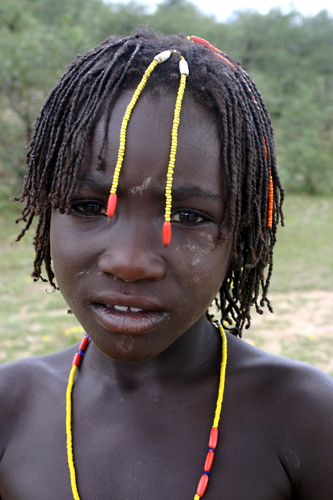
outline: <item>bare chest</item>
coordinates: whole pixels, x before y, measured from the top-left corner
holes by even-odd
[[[183,416],[159,418],[160,412],[153,413],[150,418],[141,416],[126,421],[105,416],[96,422],[81,421],[74,430],[74,457],[78,488],[81,500],[138,500],[142,499],[177,500],[193,499],[204,465],[210,428],[202,425],[202,421],[194,418],[190,421]],[[204,500],[216,500],[222,498],[226,500],[271,500],[292,499],[292,488],[276,452],[259,428],[255,432],[238,425],[231,427],[222,420],[219,440]],[[27,434],[23,428],[17,430],[1,461],[0,470],[0,500],[60,500],[72,500],[66,449],[65,423],[63,418],[52,419],[52,424],[41,414]]]

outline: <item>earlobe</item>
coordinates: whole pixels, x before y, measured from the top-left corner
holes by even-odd
[[[240,234],[239,233],[236,251],[236,256],[235,254],[233,255],[229,266],[229,270],[235,271],[239,271],[243,267],[244,261],[244,247],[245,245],[243,240]]]

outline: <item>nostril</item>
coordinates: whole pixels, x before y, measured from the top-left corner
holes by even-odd
[[[130,249],[119,251],[109,249],[101,255],[98,260],[98,269],[103,273],[112,275],[128,283],[145,279],[158,280],[164,277],[165,271],[165,264],[163,259],[149,251],[131,251]]]

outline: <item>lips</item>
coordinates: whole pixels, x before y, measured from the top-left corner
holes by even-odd
[[[157,309],[158,305],[148,300],[143,299],[124,298],[112,301],[98,302],[93,303],[90,307],[98,323],[104,328],[112,332],[130,334],[140,334],[147,333],[155,329],[168,319],[168,313],[160,309]]]

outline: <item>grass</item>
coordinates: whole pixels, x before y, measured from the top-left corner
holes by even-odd
[[[26,356],[50,353],[62,349],[82,338],[82,330],[74,316],[67,313],[68,308],[59,291],[55,292],[48,284],[40,282],[34,283],[30,275],[35,252],[32,245],[33,229],[21,242],[14,242],[20,228],[13,222],[18,215],[17,207],[13,208],[6,204],[6,212],[0,216],[0,273],[1,277],[0,288],[0,363],[14,360]]]
[[[333,198],[300,195],[298,196],[287,196],[285,203],[285,227],[280,229],[274,255],[274,277],[270,291],[275,292],[306,291],[316,289],[333,291],[333,254],[332,250],[333,238]]]
[[[275,308],[276,315],[265,314],[262,318],[256,314],[251,329],[243,333],[248,342],[269,351],[311,363],[333,375],[333,332],[330,328],[333,323],[333,254],[332,250],[333,236],[333,198],[291,195],[287,197],[285,208],[286,228],[280,229],[274,259],[274,273],[271,288],[271,295]],[[64,348],[82,338],[82,330],[74,316],[67,314],[67,306],[59,292],[54,292],[46,283],[34,283],[30,277],[34,255],[32,244],[33,229],[20,243],[13,243],[20,228],[13,223],[18,214],[19,207],[2,199],[0,217],[0,299],[0,363],[28,356],[48,353]]]

